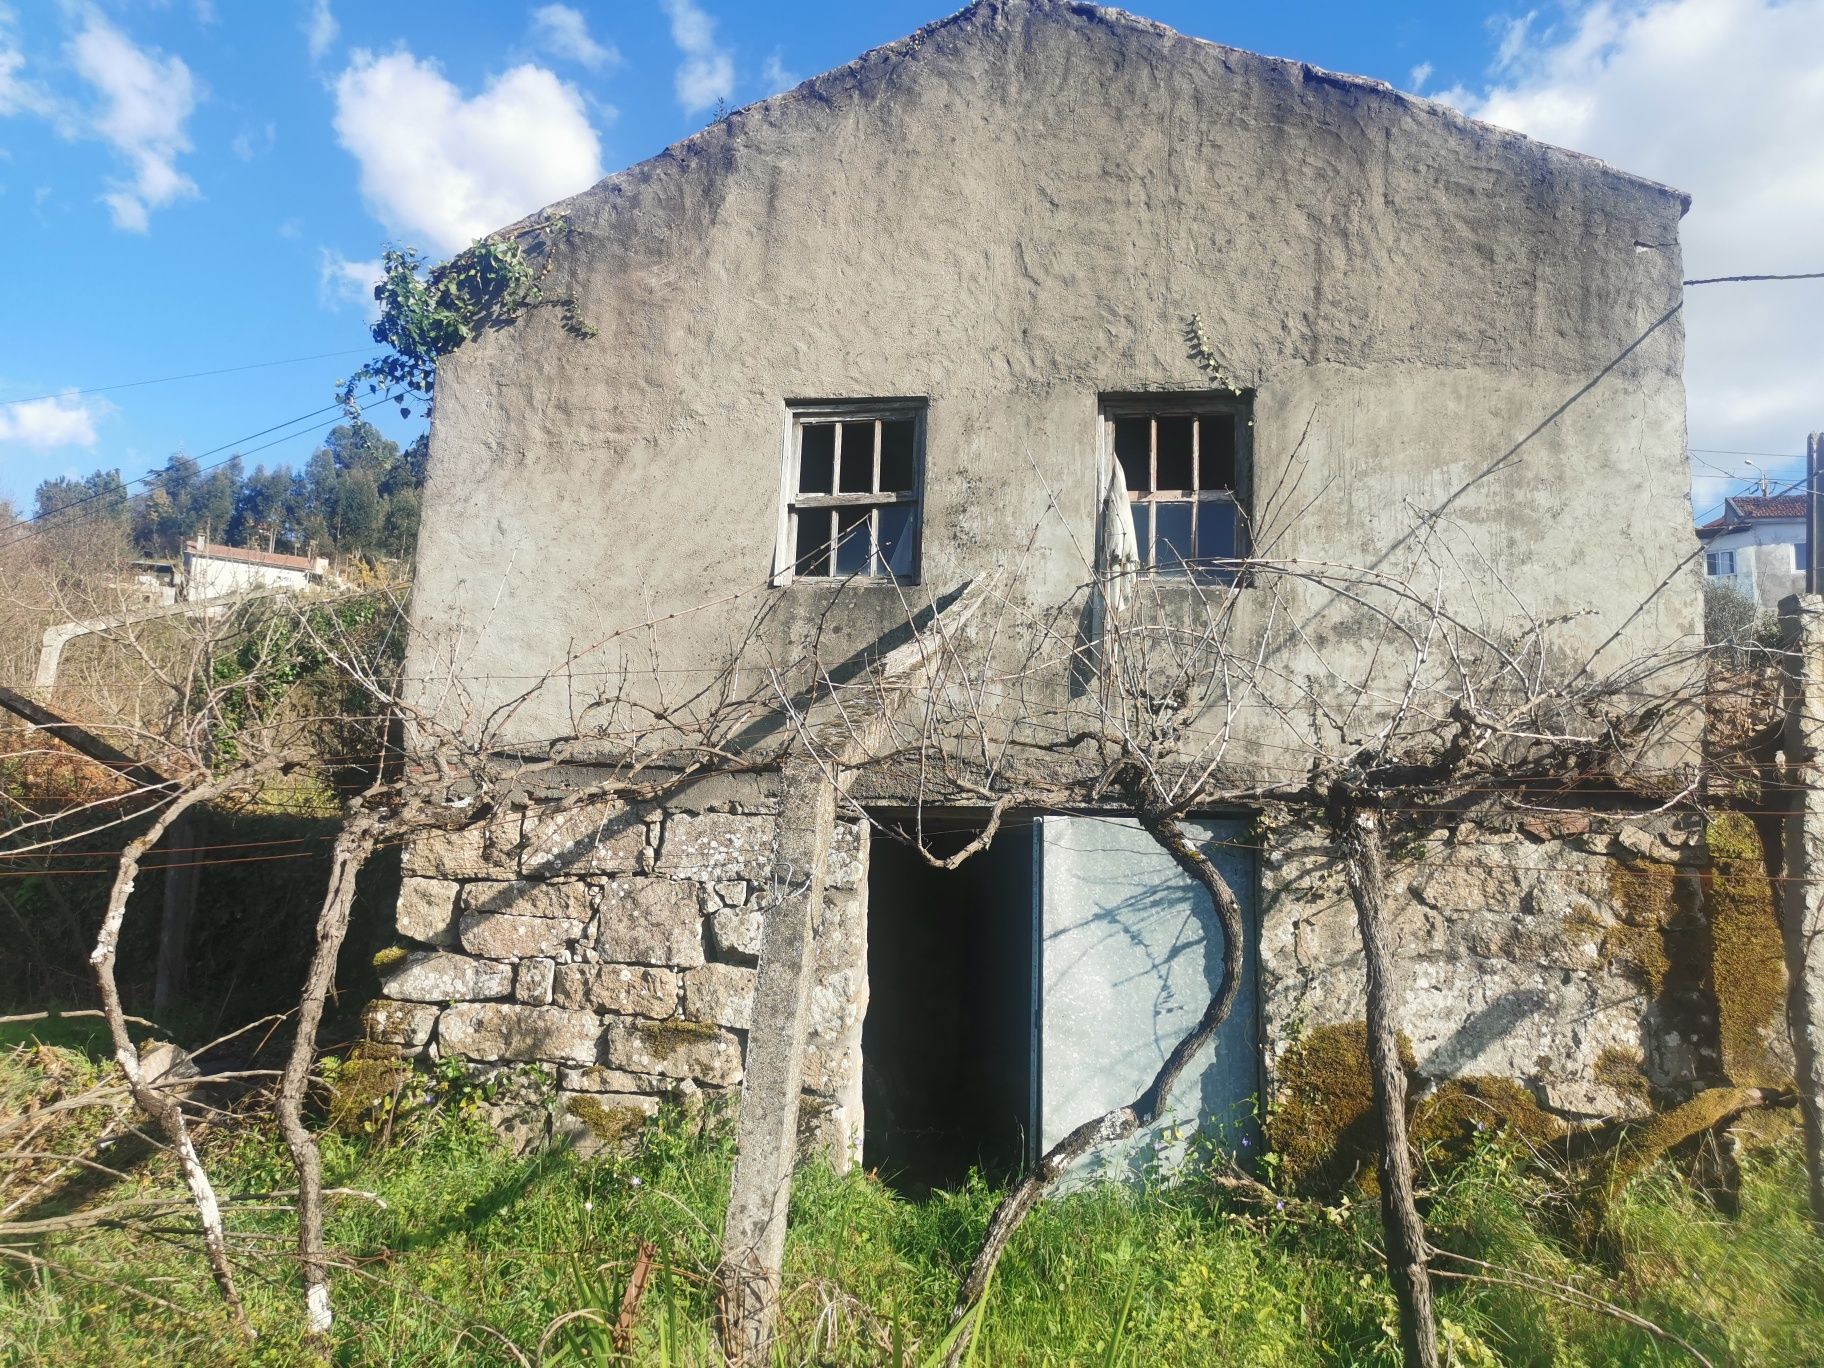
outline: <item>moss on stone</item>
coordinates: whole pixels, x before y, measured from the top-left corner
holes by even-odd
[[[649,1114],[640,1108],[631,1106],[612,1106],[595,1097],[571,1097],[566,1104],[566,1111],[586,1126],[592,1135],[604,1145],[619,1144],[643,1126]]]
[[[1650,1085],[1644,1071],[1644,1060],[1639,1052],[1616,1046],[1606,1047],[1598,1056],[1591,1074],[1595,1082],[1622,1096],[1637,1100],[1643,1104],[1650,1104]]]
[[[332,1127],[350,1134],[371,1130],[400,1085],[409,1075],[410,1069],[393,1047],[369,1040],[354,1046],[335,1071],[329,1092],[328,1116]]]
[[[1265,1126],[1269,1143],[1279,1158],[1279,1177],[1294,1191],[1314,1194],[1335,1192],[1354,1181],[1367,1191],[1378,1188],[1375,1166],[1378,1128],[1373,1115],[1373,1087],[1367,1054],[1365,1022],[1322,1025],[1306,1030],[1288,1049],[1279,1062],[1275,1102]],[[1399,1045],[1402,1066],[1409,1072],[1415,1067],[1409,1041],[1402,1034]]]
[[[1446,1167],[1468,1157],[1478,1136],[1490,1132],[1514,1135],[1536,1148],[1552,1144],[1567,1135],[1566,1125],[1541,1107],[1530,1090],[1514,1080],[1487,1076],[1473,1076],[1447,1081],[1415,1105],[1408,1130],[1414,1149],[1435,1167]]]
[[[1784,950],[1761,840],[1751,820],[1738,813],[1725,813],[1710,825],[1707,837],[1711,866],[1706,892],[1712,944],[1711,981],[1716,1003],[1721,1061],[1725,1077],[1738,1086],[1778,1085],[1788,1080],[1769,1052],[1768,1039],[1781,1017],[1786,997]]]
[[[376,970],[384,972],[402,963],[410,953],[405,947],[394,945],[382,949],[373,955],[372,964]]]
[[[1627,1132],[1626,1137],[1591,1168],[1591,1194],[1595,1209],[1591,1214],[1600,1219],[1629,1180],[1666,1152],[1746,1110],[1761,1105],[1764,1095],[1757,1089],[1732,1087],[1705,1090],[1669,1111],[1657,1113]]]
[[[665,1055],[675,1050],[716,1038],[720,1033],[716,1025],[680,1018],[673,1018],[661,1021],[642,1022],[640,1027],[641,1035],[656,1054]]]
[[[1677,872],[1674,866],[1648,861],[1636,862],[1616,859],[1609,863],[1609,889],[1617,908],[1618,920],[1606,928],[1601,949],[1604,966],[1617,968],[1655,997],[1663,991],[1671,968],[1663,931],[1677,913]]]

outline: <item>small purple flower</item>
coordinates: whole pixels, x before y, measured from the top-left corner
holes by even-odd
[[[1285,1210],[1285,1200],[1281,1199],[1276,1202],[1276,1209],[1280,1211]]]

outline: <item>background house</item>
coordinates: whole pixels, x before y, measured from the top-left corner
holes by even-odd
[[[1764,611],[1776,612],[1781,600],[1804,589],[1806,554],[1806,497],[1801,493],[1732,496],[1726,499],[1721,515],[1697,529],[1703,544],[1706,584],[1726,586],[1757,602]]]
[[[329,577],[329,558],[321,556],[299,556],[213,544],[201,535],[183,544],[184,596],[191,601],[213,599],[257,589],[300,591],[325,584]]]

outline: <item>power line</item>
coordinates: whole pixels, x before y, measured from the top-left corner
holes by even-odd
[[[1692,279],[1683,280],[1682,285],[1686,287],[1716,283],[1734,283],[1809,280],[1824,279],[1824,272],[1781,274],[1754,274]]]
[[[209,377],[350,355],[373,350],[369,346],[258,363],[252,363],[229,367],[72,390],[66,390],[25,398],[0,401],[0,407],[7,407],[53,399],[83,396],[157,384]]]
[[[1686,450],[1691,453],[1736,455],[1753,457],[1757,456],[1778,459],[1800,460],[1805,458],[1803,453],[1781,453],[1747,450],[1705,448],[1690,446]]]

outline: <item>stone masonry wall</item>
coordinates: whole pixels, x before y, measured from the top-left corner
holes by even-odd
[[[367,1014],[369,1037],[409,1055],[455,1055],[477,1064],[538,1062],[558,1080],[560,1130],[603,1133],[655,1112],[662,1098],[728,1091],[741,1082],[763,915],[773,898],[775,819],[769,811],[638,811],[614,802],[549,815],[527,812],[462,832],[423,834],[407,845],[396,925],[403,945],[382,964],[382,997]],[[845,1163],[859,1152],[861,1132],[860,1045],[866,1001],[866,829],[839,822],[817,942],[818,982],[813,995],[800,1142]]]
[[[604,804],[552,816],[526,812],[468,832],[420,837],[407,849],[397,925],[403,943],[383,969],[383,998],[369,1010],[370,1037],[408,1054],[455,1055],[480,1065],[539,1062],[558,1082],[558,1128],[586,1141],[656,1112],[661,1099],[727,1092],[741,1083],[764,911],[774,902],[776,816],[749,802],[732,811],[640,810]],[[1724,1076],[1713,966],[1717,872],[1697,823],[1668,817],[1643,822],[1558,812],[1494,830],[1472,824],[1389,845],[1389,910],[1400,973],[1402,1025],[1424,1080],[1490,1075],[1525,1082],[1546,1106],[1572,1119],[1630,1115]],[[1321,832],[1289,825],[1265,833],[1260,865],[1262,1016],[1268,1075],[1308,1028],[1361,1020],[1364,982],[1356,920],[1334,852]],[[800,1147],[852,1161],[861,1143],[861,1032],[867,1001],[866,827],[839,822],[817,946]]]
[[[1639,1114],[1652,1094],[1686,1090],[1717,1071],[1717,1008],[1704,980],[1709,968],[1702,835],[1690,825],[1617,823],[1594,830],[1588,817],[1562,813],[1504,831],[1478,830],[1471,824],[1390,849],[1388,907],[1400,977],[1402,1028],[1410,1039],[1420,1074],[1431,1081],[1488,1074],[1526,1082],[1545,1105],[1571,1118]],[[1357,923],[1334,852],[1317,834],[1293,831],[1277,832],[1263,860],[1262,976],[1267,1057],[1276,1061],[1309,1027],[1362,1020],[1364,987]]]

